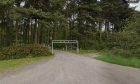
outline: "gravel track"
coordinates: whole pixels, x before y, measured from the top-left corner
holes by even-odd
[[[81,56],[74,54],[66,52],[60,51],[56,51],[56,53],[55,58],[49,61],[43,62],[31,67],[29,67],[24,70],[18,71],[18,73],[13,73],[15,74],[8,75],[2,78],[0,78],[0,84],[140,84],[140,69],[138,69],[127,67],[111,64],[103,62],[93,59],[87,57]]]

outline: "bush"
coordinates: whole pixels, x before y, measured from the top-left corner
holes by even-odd
[[[140,48],[138,49],[134,49],[129,52],[133,54],[131,55],[139,58],[140,58]]]
[[[131,53],[129,50],[117,49],[116,49],[111,52],[115,55],[118,55],[127,57],[131,57],[132,54]]]
[[[115,54],[113,55],[118,55],[128,57],[136,57],[140,58],[140,49],[133,49],[129,50],[119,49],[115,49],[114,51],[113,49],[111,53]]]
[[[25,58],[31,56],[31,57],[46,56],[51,55],[51,54],[48,48],[42,47],[41,45],[37,45],[33,44],[32,45],[28,45],[16,46],[12,46],[4,48],[0,50],[0,60],[5,60],[14,59]]]

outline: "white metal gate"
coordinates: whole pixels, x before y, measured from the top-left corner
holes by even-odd
[[[79,44],[78,40],[52,40],[52,53],[54,53],[54,44],[77,44],[77,48],[76,49],[77,53],[79,53]]]

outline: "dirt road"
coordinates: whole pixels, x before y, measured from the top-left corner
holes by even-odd
[[[28,69],[22,70],[20,71],[11,75],[6,76],[2,78],[0,78],[0,84],[140,84],[140,69],[130,68],[112,64],[107,63],[99,61],[86,57],[82,56],[78,56],[78,55],[66,52],[58,51],[56,53],[56,57],[48,62],[43,62],[31,67],[26,68]]]

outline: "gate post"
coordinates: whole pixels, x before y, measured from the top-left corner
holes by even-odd
[[[77,53],[79,53],[79,44],[77,40]]]
[[[53,45],[53,40],[52,43],[52,54],[54,54]]]

